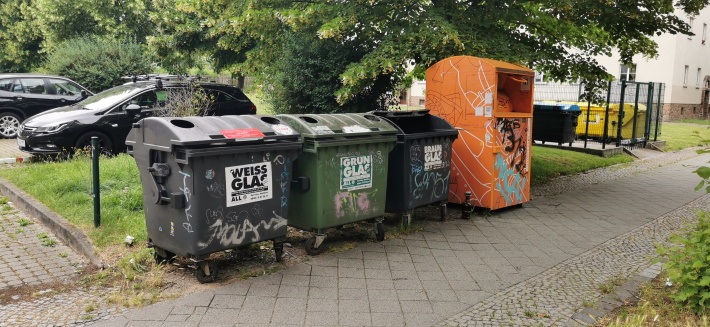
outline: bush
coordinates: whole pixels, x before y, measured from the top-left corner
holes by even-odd
[[[669,260],[664,265],[668,272],[670,280],[678,284],[678,292],[672,296],[677,303],[686,305],[698,313],[703,313],[710,301],[710,213],[701,211],[698,215],[699,219],[697,223],[687,235],[671,237],[670,241],[681,246],[658,247],[657,253]],[[704,188],[706,193],[710,193],[710,178],[710,167],[701,166],[694,172],[702,179],[695,189],[696,191]],[[700,150],[699,153],[705,153],[709,150]]]
[[[48,73],[64,76],[72,79],[93,91],[98,92],[124,83],[121,76],[136,74],[144,74],[150,72],[152,60],[144,51],[141,45],[134,42],[90,37],[79,37],[65,42],[53,50],[49,55],[43,66]]]

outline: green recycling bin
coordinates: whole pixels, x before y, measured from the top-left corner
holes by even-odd
[[[302,185],[291,188],[288,225],[301,229],[314,232],[315,236],[308,239],[305,248],[309,255],[319,255],[324,249],[322,244],[326,236],[325,229],[350,223],[368,220],[373,220],[377,240],[384,240],[384,229],[382,223],[385,210],[389,153],[396,144],[398,130],[385,120],[371,114],[326,114],[320,115],[309,114],[305,115],[278,115],[277,118],[300,134],[304,150],[294,163],[294,175]]]

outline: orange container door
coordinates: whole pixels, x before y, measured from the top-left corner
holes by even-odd
[[[492,195],[490,205],[483,205],[493,210],[528,202],[530,197],[530,174],[531,128],[531,118],[520,118],[506,117],[504,118],[496,118],[495,125],[495,139],[494,154]]]

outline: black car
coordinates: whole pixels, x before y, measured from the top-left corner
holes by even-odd
[[[90,91],[77,83],[65,77],[39,74],[0,74],[0,137],[7,138],[15,138],[20,123],[29,117],[47,110],[76,103],[92,95]]]
[[[211,82],[201,82],[152,79],[145,81],[135,81],[109,89],[73,105],[53,109],[32,117],[24,122],[19,129],[17,141],[20,150],[34,155],[70,153],[76,149],[89,147],[92,136],[98,136],[102,151],[106,153],[117,153],[125,151],[125,140],[134,123],[145,117],[154,115],[165,116],[167,108],[176,103],[170,101],[169,97],[175,98],[186,92],[200,95],[207,98],[207,106],[198,115],[231,115],[256,114],[256,107],[252,102],[238,87]]]

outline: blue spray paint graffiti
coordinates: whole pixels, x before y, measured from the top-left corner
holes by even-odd
[[[500,173],[496,181],[496,188],[504,198],[507,204],[510,205],[513,203],[521,203],[524,199],[524,195],[523,191],[527,183],[527,177],[515,171],[514,166],[509,165],[505,160],[501,154],[496,155],[495,167]]]

